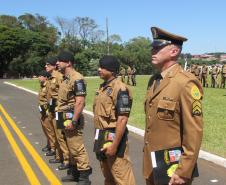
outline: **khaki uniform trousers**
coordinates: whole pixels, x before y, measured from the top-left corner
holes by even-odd
[[[51,123],[48,118],[48,116],[44,115],[46,116],[41,116],[41,118],[40,119],[43,131],[46,136],[48,144],[52,151],[53,149],[55,152],[55,140],[54,129]]]
[[[150,179],[146,179],[146,185],[156,185],[154,182],[153,176],[152,175],[148,178]],[[192,180],[188,180],[190,181],[185,184],[181,184],[184,185],[192,185]],[[166,185],[168,185],[167,183]]]
[[[49,117],[54,128],[54,131],[56,139],[56,159],[59,159],[66,164],[69,163],[69,153],[68,146],[67,146],[65,137],[63,133],[62,129],[57,129],[57,123],[56,125],[55,115],[52,113],[51,112]]]
[[[132,165],[128,155],[128,142],[127,144],[123,158],[120,158],[115,156],[111,157],[107,157],[107,159],[100,161],[101,169],[105,178],[105,180],[104,185],[136,185],[135,179],[134,176],[132,169]]]
[[[74,165],[77,169],[77,170],[81,171],[90,169],[90,166],[88,154],[85,148],[84,143],[83,136],[83,132],[84,122],[81,122],[77,128],[73,130],[68,130],[64,129],[64,131],[68,148],[70,152],[71,161],[75,164]]]
[[[206,86],[208,87],[207,76],[207,74],[202,74],[202,79],[203,87],[207,87]]]
[[[128,75],[127,78],[127,83],[128,85],[132,85],[132,75]]]
[[[211,76],[211,87],[215,88],[216,86],[217,88],[217,74],[216,76],[215,74]]]

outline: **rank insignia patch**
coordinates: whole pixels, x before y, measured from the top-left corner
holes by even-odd
[[[112,93],[113,89],[111,88],[107,88],[106,93],[108,96]]]
[[[200,101],[196,100],[192,103],[192,115],[194,116],[198,116],[202,115],[202,106]]]
[[[191,94],[193,98],[193,99],[198,100],[202,99],[201,98],[201,94],[197,86],[194,85],[191,89]]]

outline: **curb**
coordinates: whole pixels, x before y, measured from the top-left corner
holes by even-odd
[[[212,162],[216,164],[225,168],[226,168],[226,159],[222,157],[210,153],[202,150],[200,150],[199,154],[199,158]],[[140,136],[144,137],[144,130],[138,128],[127,124],[128,130]],[[34,91],[24,88],[8,82],[4,82],[4,84],[10,85],[14,87],[18,88],[33,94],[38,95],[38,93]],[[93,112],[85,110],[83,110],[83,114],[84,113],[91,116],[95,115],[93,113]]]

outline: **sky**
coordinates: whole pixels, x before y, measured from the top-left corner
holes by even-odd
[[[110,0],[29,0],[0,0],[0,14],[19,16],[25,13],[39,14],[46,17],[52,24],[57,25],[55,19],[57,16],[70,19],[74,18],[78,16],[83,17],[87,16],[95,20],[101,29],[105,31],[106,17],[108,18],[109,26],[109,34],[119,34],[124,42],[126,42],[135,37],[141,36],[151,38],[150,27],[155,26],[159,27],[165,30],[188,38],[188,40],[183,47],[183,53],[200,54],[211,52],[226,52],[226,0]]]

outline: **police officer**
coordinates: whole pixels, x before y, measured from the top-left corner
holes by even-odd
[[[183,42],[187,40],[186,38],[170,33],[156,27],[152,27],[151,29],[153,37],[152,48],[152,64],[159,72],[151,77],[148,86],[145,103],[146,124],[144,142],[144,158],[143,162],[144,168],[144,175],[147,185],[155,185],[150,152],[168,149],[176,147],[183,147],[183,152],[179,160],[179,164],[173,172],[169,181],[169,185],[182,184],[190,184],[191,182],[193,170],[197,160],[202,138],[203,128],[202,106],[201,101],[203,96],[203,92],[201,84],[195,76],[183,70],[177,61],[181,51]]]
[[[64,181],[77,180],[79,185],[90,185],[89,176],[92,172],[89,161],[89,157],[85,148],[83,139],[84,119],[82,112],[85,105],[86,87],[83,76],[81,74],[74,70],[73,66],[74,62],[74,57],[71,53],[66,51],[62,51],[58,56],[57,66],[59,70],[63,75],[64,77],[59,89],[58,102],[57,111],[58,111],[57,115],[58,123],[62,125],[63,123],[63,131],[65,135],[67,143],[73,162],[72,173],[61,179]]]
[[[222,67],[221,74],[221,88],[225,88],[226,74],[226,65],[225,63]]]
[[[212,65],[211,78],[211,87],[215,88],[216,86],[217,88],[217,83],[218,71],[218,67],[216,65]]]
[[[194,75],[195,75],[197,79],[201,81],[201,69],[199,65],[195,65],[194,71]]]
[[[190,71],[189,72],[195,75],[196,64],[192,64],[190,68]]]
[[[124,84],[125,80],[125,76],[126,72],[124,67],[121,67],[120,73],[121,77],[121,80]]]
[[[45,152],[50,151],[55,151],[55,140],[54,131],[53,127],[48,118],[47,111],[48,113],[48,105],[47,94],[49,86],[48,77],[49,79],[50,75],[49,73],[45,71],[41,71],[38,78],[40,83],[40,88],[38,96],[39,102],[39,109],[41,116],[40,120],[41,122],[43,131],[46,136],[47,140],[47,147],[46,147],[41,150]],[[48,149],[47,151],[46,148]]]
[[[63,135],[62,130],[57,128],[55,116],[56,109],[58,96],[58,91],[63,78],[61,73],[56,70],[56,66],[57,58],[55,57],[49,57],[46,62],[46,63],[45,67],[47,72],[48,72],[52,75],[49,79],[50,84],[48,92],[49,112],[48,116],[52,124],[54,129],[55,139],[55,147],[56,147],[55,151],[51,151],[48,153],[46,153],[47,156],[51,156],[55,154],[55,158],[49,160],[50,163],[59,163],[61,162],[62,164],[58,166],[59,171],[60,170],[68,169],[69,167],[69,151],[65,140],[65,136]]]
[[[132,70],[131,75],[132,73],[131,78],[132,82],[132,86],[136,86],[136,69],[134,64]]]
[[[128,66],[127,71],[127,84],[130,85],[131,85],[131,84],[132,70],[130,66]]]
[[[201,71],[202,77],[202,81],[203,87],[208,87],[208,78],[207,80],[209,69],[208,71],[208,66],[205,65],[207,64],[203,64],[202,69],[202,73]]]
[[[98,71],[101,79],[105,80],[100,86],[100,88],[96,91],[96,95],[93,106],[94,118],[94,126],[96,130],[95,138],[97,142],[103,144],[97,144],[97,146],[102,146],[96,149],[94,148],[94,152],[96,152],[97,159],[100,161],[101,169],[105,178],[104,185],[135,185],[135,181],[131,163],[129,159],[128,152],[128,138],[127,140],[128,131],[126,126],[130,112],[132,104],[132,100],[131,93],[127,86],[115,77],[119,69],[119,63],[117,59],[113,56],[105,56],[99,60],[99,67]]]

